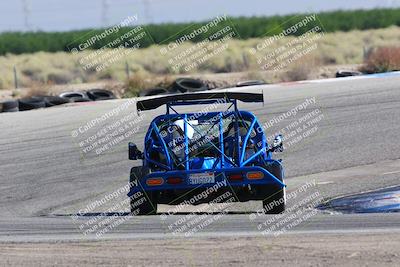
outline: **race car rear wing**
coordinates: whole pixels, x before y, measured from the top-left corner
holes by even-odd
[[[172,103],[185,102],[205,100],[205,101],[221,99],[224,99],[228,101],[232,101],[239,100],[243,102],[264,102],[262,93],[253,93],[231,92],[209,92],[207,93],[188,93],[172,95],[157,98],[153,98],[140,101],[137,102],[137,110],[150,110],[155,109],[163,105]],[[195,102],[191,104],[196,104]]]

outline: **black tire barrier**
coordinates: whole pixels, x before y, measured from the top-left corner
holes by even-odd
[[[154,88],[150,89],[147,89],[140,92],[139,96],[148,96],[161,95],[170,93],[166,90],[167,89],[162,88]]]
[[[19,110],[22,111],[36,109],[41,108],[45,108],[46,106],[45,102],[43,97],[32,97],[28,98],[18,99],[19,105]]]
[[[171,91],[178,91],[182,93],[189,92],[204,91],[209,89],[207,85],[206,85],[201,81],[195,79],[187,78],[179,78],[175,80],[171,87]]]
[[[89,99],[96,101],[105,100],[114,99],[116,98],[114,94],[110,91],[102,89],[91,89],[86,92]]]
[[[91,101],[91,98],[90,100],[85,92],[64,92],[59,95],[59,97],[63,98],[69,101],[70,102],[86,102]]]
[[[362,75],[362,73],[358,71],[346,70],[340,70],[336,72],[336,78],[346,77],[357,76]]]
[[[0,112],[15,112],[19,111],[19,102],[16,100],[7,100],[9,101],[5,101],[1,103],[0,104]]]
[[[73,103],[76,102],[91,102],[92,100],[88,98],[76,97],[71,97],[70,99],[69,97],[69,102]]]
[[[250,80],[248,81],[242,81],[237,83],[236,86],[237,87],[251,86],[258,85],[263,85],[267,83],[261,80]]]
[[[57,96],[43,96],[46,107],[51,107],[53,106],[65,104],[70,102],[69,99],[64,98]]]

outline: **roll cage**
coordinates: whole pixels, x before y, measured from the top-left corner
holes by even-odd
[[[247,102],[263,102],[262,94],[236,93],[217,93],[209,94],[187,94],[173,98],[167,97],[155,99],[144,100],[138,103],[138,110],[144,110],[156,108],[166,103],[166,114],[158,116],[152,121],[145,137],[144,166],[151,166],[158,171],[176,171],[180,170],[189,171],[193,169],[191,165],[190,150],[193,145],[188,136],[188,130],[193,128],[196,133],[196,128],[192,123],[193,119],[200,121],[212,121],[211,128],[218,127],[218,136],[206,144],[214,151],[215,162],[214,160],[208,169],[240,168],[246,166],[257,165],[256,162],[263,162],[271,159],[271,154],[268,149],[268,144],[263,130],[256,117],[251,112],[238,110],[237,103],[238,99]],[[180,114],[175,108],[176,106],[197,105],[212,105],[214,104],[229,104],[228,108],[224,111],[216,112],[208,112],[188,113]],[[178,120],[183,121],[182,138],[171,147],[168,143],[166,137],[172,133],[164,130],[174,126]],[[183,153],[180,159],[173,150],[176,145],[180,145]],[[253,151],[251,155],[247,155],[248,147],[252,147]],[[154,157],[155,154],[164,155],[166,158]],[[225,125],[228,117],[231,121],[229,125]],[[233,130],[233,135],[227,135],[232,128]],[[245,129],[245,133],[241,134],[240,130]],[[228,132],[223,130],[228,128]],[[199,138],[205,138],[205,135]]]

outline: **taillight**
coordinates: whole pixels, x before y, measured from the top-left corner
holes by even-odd
[[[149,186],[153,186],[162,185],[164,182],[163,178],[150,178],[146,180],[146,184]]]
[[[179,177],[171,177],[167,178],[167,183],[170,184],[178,184],[182,183],[183,179]]]
[[[264,178],[264,174],[262,172],[256,171],[254,172],[248,172],[247,174],[247,178],[250,179],[260,179]]]
[[[232,181],[239,181],[243,180],[243,175],[240,173],[236,173],[234,174],[229,174],[227,175],[229,180]]]

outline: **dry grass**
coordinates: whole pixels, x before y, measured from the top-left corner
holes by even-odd
[[[30,87],[26,92],[24,95],[24,97],[38,96],[50,95],[52,94],[52,90],[51,89],[53,84],[51,83],[36,82],[32,82],[31,86]]]
[[[61,84],[73,84],[102,81],[127,81],[126,70],[126,62],[128,62],[131,76],[127,93],[135,94],[140,89],[155,86],[160,83],[164,76],[168,80],[170,75],[187,75],[213,73],[238,72],[246,71],[251,76],[260,75],[258,79],[262,79],[263,74],[257,74],[260,70],[255,57],[248,53],[249,49],[260,43],[261,39],[251,39],[247,40],[230,40],[228,49],[207,61],[207,63],[194,68],[188,72],[174,72],[168,62],[168,58],[159,54],[160,46],[156,45],[131,53],[118,60],[103,71],[97,72],[90,68],[85,70],[78,61],[89,52],[83,52],[76,55],[62,52],[52,53],[41,52],[30,54],[0,56],[0,89],[13,88],[13,67],[16,66],[19,77],[19,83],[21,87],[30,87],[36,83],[46,84],[50,83]],[[386,46],[397,46],[400,41],[400,27],[391,27],[385,29],[331,33],[325,34],[318,42],[318,49],[312,52],[313,57],[317,59],[323,66],[327,65],[361,64],[364,60],[364,51],[370,48]],[[301,58],[298,65],[293,64],[286,69],[287,76],[278,78],[291,80],[307,78],[310,71],[310,67],[303,69]],[[290,37],[277,41],[272,49],[285,44],[294,37]],[[181,49],[189,48],[191,44],[187,43],[182,45]]]
[[[288,70],[287,70],[281,74],[281,80],[285,82],[307,80],[311,78],[311,74],[316,71],[321,64],[320,60],[318,58],[311,56],[304,56],[302,59],[289,66]]]
[[[389,71],[400,70],[400,47],[379,47],[371,51],[365,61],[365,64],[361,67],[361,71],[369,73],[374,73],[385,72]]]

